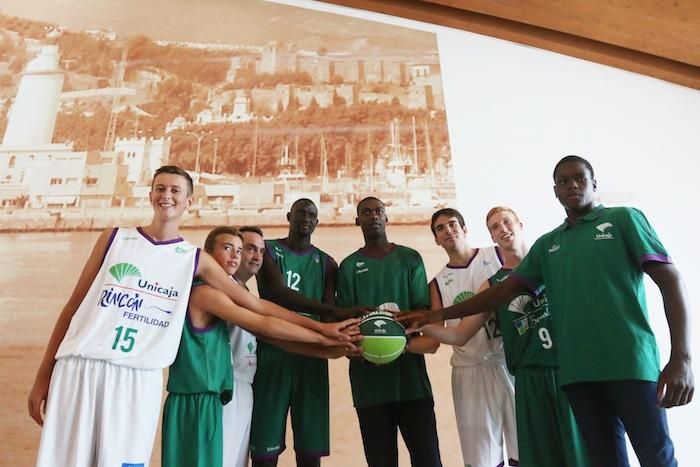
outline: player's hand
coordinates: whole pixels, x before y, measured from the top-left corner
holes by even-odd
[[[345,327],[340,331],[349,338],[349,342],[354,343],[360,341],[363,337],[360,332],[360,328],[359,326],[360,322],[360,318],[353,318],[345,320],[340,324],[345,323]],[[352,347],[356,346],[352,343]]]
[[[49,378],[43,378],[38,375],[28,397],[28,411],[30,416],[35,420],[38,425],[43,426],[43,417],[45,413],[46,401],[48,396],[49,382]]]
[[[361,346],[358,346],[353,344],[352,347],[346,347],[345,357],[349,358],[362,358],[361,355]]]
[[[659,401],[659,407],[666,408],[670,408],[676,406],[681,406],[691,402],[694,392],[694,380],[690,357],[678,358],[671,357],[668,363],[661,372],[657,385],[657,398]]]
[[[358,325],[360,320],[356,318],[346,320],[336,323],[320,323],[320,332],[325,336],[345,342],[351,342],[355,341],[354,336],[359,335],[359,326],[356,330],[352,325]]]
[[[419,332],[422,327],[432,322],[436,322],[441,320],[439,316],[434,316],[434,311],[428,310],[423,310],[421,311],[415,311],[398,314],[395,318],[398,322],[402,323],[406,329],[407,334]]]
[[[343,345],[342,350],[343,351],[342,355],[349,358],[356,357],[361,357],[361,348],[354,343],[350,342]]]

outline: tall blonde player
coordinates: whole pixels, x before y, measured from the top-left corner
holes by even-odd
[[[514,384],[506,366],[502,339],[494,316],[490,316],[478,332],[470,339],[463,338],[463,333],[440,332],[441,325],[429,325],[427,335],[454,346],[451,359],[453,399],[464,463],[468,467],[491,467],[504,464],[504,438],[508,465],[517,465],[518,454],[514,402]],[[477,293],[481,284],[501,268],[502,261],[497,247],[473,248],[468,244],[466,227],[462,215],[455,209],[448,208],[435,211],[430,222],[436,243],[444,249],[450,261],[430,282],[431,309],[438,309],[463,301]],[[446,321],[448,327],[469,327],[475,318],[466,318]]]

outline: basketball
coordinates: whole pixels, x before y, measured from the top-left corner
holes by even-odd
[[[403,352],[407,342],[407,339],[403,325],[393,319],[393,315],[386,311],[379,310],[370,312],[363,316],[360,325],[360,332],[364,339],[360,342],[361,350],[361,355],[368,361],[375,364],[386,364],[391,362],[398,358]]]

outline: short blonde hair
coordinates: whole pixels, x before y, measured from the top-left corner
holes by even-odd
[[[508,207],[502,206],[496,206],[489,210],[486,216],[486,225],[490,232],[489,225],[489,219],[494,215],[500,212],[507,212],[512,214],[515,220],[519,223],[521,222],[516,212],[512,209]]]

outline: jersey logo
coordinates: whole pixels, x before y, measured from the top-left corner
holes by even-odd
[[[483,266],[487,266],[491,264],[491,261],[485,260],[483,260],[482,263]]]
[[[532,297],[528,295],[520,295],[511,301],[508,307],[508,311],[518,314],[522,316],[513,319],[513,324],[519,335],[523,335],[530,329],[534,329],[541,325],[540,322],[549,318],[550,316],[547,306],[547,301],[546,296]]]
[[[532,300],[530,296],[524,295],[520,295],[510,302],[508,307],[508,311],[515,313],[522,314],[526,314],[525,308]]]
[[[366,267],[365,262],[359,261],[357,261],[355,267],[356,265],[356,275],[358,275],[362,273],[368,272],[368,267]]]
[[[559,250],[560,249],[560,245],[559,244],[555,244],[551,247],[550,247],[548,251],[550,254],[555,252]]]
[[[172,312],[172,311],[164,309],[154,305],[148,306],[150,307],[145,308],[146,310],[151,309],[155,309],[162,312],[167,314],[171,314]]]
[[[608,222],[599,224],[595,228],[601,233],[597,233],[594,238],[596,240],[610,240],[614,239],[613,233],[607,231],[607,229],[614,227],[612,223]]]
[[[184,248],[180,246],[177,246],[174,250],[176,253],[181,254],[187,253],[191,251],[194,248]]]
[[[452,271],[446,273],[442,276],[443,282],[445,286],[449,286],[453,281],[454,283],[454,278],[452,278],[453,273],[452,274]]]
[[[532,300],[531,296],[522,295],[517,297],[509,304],[508,311],[523,315],[523,316],[513,320],[513,324],[519,335],[525,334],[531,327],[530,317],[525,309],[525,308]]]
[[[119,263],[110,267],[108,271],[121,285],[121,280],[128,276],[141,277],[141,273],[137,267],[132,264],[128,263]]]
[[[609,222],[605,222],[596,226],[596,229],[600,231],[601,233],[605,233],[605,232],[608,228],[613,227],[613,224]]]
[[[454,297],[453,304],[456,304],[461,303],[474,296],[475,294],[471,291],[463,291],[458,294]]]
[[[513,321],[513,324],[517,331],[519,335],[522,335],[526,333],[529,329],[529,322],[527,316],[523,317]]]

